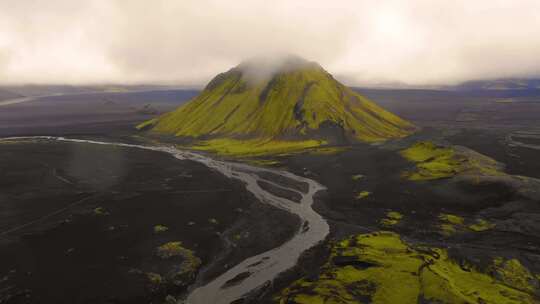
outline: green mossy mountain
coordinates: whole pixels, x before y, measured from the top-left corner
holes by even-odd
[[[315,140],[324,143],[364,141],[373,142],[402,137],[412,133],[415,128],[412,124],[383,109],[364,97],[338,82],[318,64],[294,57],[289,57],[279,63],[263,64],[256,60],[243,63],[224,73],[217,75],[197,97],[175,110],[138,126],[139,129],[149,129],[154,132],[201,140],[224,139],[257,140],[289,142]]]

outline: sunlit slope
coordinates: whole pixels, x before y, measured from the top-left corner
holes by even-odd
[[[257,68],[244,63],[217,76],[211,81],[200,95],[181,107],[156,119],[142,124],[140,128],[147,127],[156,132],[203,139],[221,138],[302,140],[315,139],[327,141],[342,140],[352,141],[356,140],[370,142],[402,137],[409,134],[414,130],[414,126],[382,108],[338,82],[316,63],[304,61],[299,65],[297,60],[293,68],[275,72],[264,79],[251,79],[247,70]]]

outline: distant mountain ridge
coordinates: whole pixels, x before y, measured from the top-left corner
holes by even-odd
[[[540,79],[521,79],[517,78],[511,79],[482,80],[468,81],[453,87],[456,89],[461,90],[540,90]]]
[[[391,82],[360,85],[360,83],[352,86],[359,89],[396,90],[418,90],[451,91],[497,91],[512,90],[516,91],[523,90],[540,91],[540,78],[503,78],[499,79],[485,79],[465,81],[457,84],[421,85],[415,85],[399,82]]]
[[[19,94],[15,93],[11,91],[0,88],[0,101],[3,100],[12,99],[22,97],[24,97]]]
[[[202,140],[229,138],[240,140],[248,140],[257,139],[290,141],[317,140],[328,143],[337,142],[352,142],[356,141],[373,142],[406,136],[416,129],[412,124],[383,109],[363,96],[338,82],[318,64],[296,57],[289,57],[279,62],[255,60],[244,62],[226,72],[216,76],[197,97],[173,111],[137,126],[141,129],[151,130],[152,132]]]
[[[169,90],[181,88],[177,86],[159,85],[118,85],[114,84],[102,85],[35,85],[31,84],[29,85],[0,85],[0,98],[8,92],[12,94],[16,97],[32,97],[56,95],[71,95],[93,93],[120,93],[142,91],[148,91]]]

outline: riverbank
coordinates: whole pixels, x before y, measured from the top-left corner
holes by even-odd
[[[16,98],[5,100],[0,101],[0,107],[10,105],[22,103],[31,101],[36,99],[40,97],[18,97],[20,98]]]

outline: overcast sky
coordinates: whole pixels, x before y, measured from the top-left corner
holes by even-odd
[[[350,84],[399,82],[416,85],[446,84],[481,78],[527,77],[540,75],[540,0],[534,0],[424,0],[395,1],[261,0],[231,1],[181,0],[0,0],[0,83],[151,83],[204,84],[213,76],[250,57],[280,53],[292,53],[318,62],[330,72]]]

